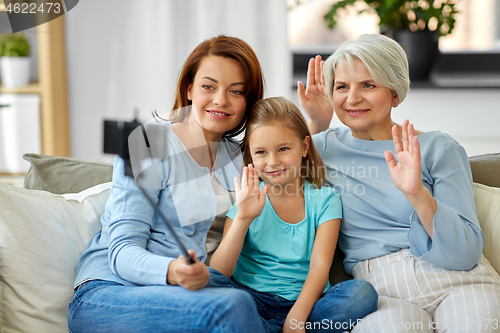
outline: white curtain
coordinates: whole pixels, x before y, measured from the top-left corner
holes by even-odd
[[[109,161],[111,157],[106,157],[102,152],[102,123],[105,118],[131,119],[135,108],[139,108],[141,120],[147,120],[155,109],[161,113],[168,112],[171,108],[178,75],[183,63],[191,51],[203,40],[221,34],[225,34],[242,38],[254,49],[262,65],[266,82],[266,96],[284,96],[290,99],[292,70],[291,56],[288,46],[286,16],[286,0],[87,0],[79,2],[75,8],[65,15],[66,31],[72,155],[77,158],[98,161]]]

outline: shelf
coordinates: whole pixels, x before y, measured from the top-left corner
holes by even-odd
[[[47,155],[66,156],[70,156],[71,152],[70,145],[68,103],[66,60],[65,29],[64,16],[61,16],[36,26],[38,73],[39,81],[22,87],[12,88],[7,88],[0,86],[0,94],[37,94],[41,97],[40,114],[41,140],[41,153]],[[0,11],[6,12],[4,1],[0,0]]]
[[[13,88],[7,88],[0,85],[0,94],[40,94],[41,90],[41,87],[39,83],[32,83],[25,86]]]

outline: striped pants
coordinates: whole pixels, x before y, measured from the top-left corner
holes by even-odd
[[[420,332],[438,333],[467,332],[475,333],[484,332],[500,332],[500,277],[490,264],[488,260],[483,256],[477,265],[470,271],[452,271],[438,268],[425,261],[413,256],[408,249],[377,258],[363,261],[357,264],[352,271],[354,278],[367,280],[373,285],[379,294],[378,310],[364,318],[352,332],[360,333],[373,332]]]

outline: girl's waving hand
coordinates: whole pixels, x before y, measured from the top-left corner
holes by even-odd
[[[213,255],[210,261],[210,266],[228,277],[232,276],[239,256],[241,252],[245,236],[253,220],[261,214],[265,204],[268,186],[265,184],[260,192],[259,187],[259,178],[257,170],[250,164],[244,170],[240,187],[237,177],[235,181],[237,213],[233,220],[228,217],[225,223],[222,240],[218,248]]]
[[[236,201],[238,209],[237,217],[245,221],[249,222],[248,225],[258,216],[260,215],[264,207],[267,193],[267,185],[264,185],[261,192],[259,189],[259,179],[258,172],[250,163],[244,170],[241,183],[241,188],[236,177],[234,180],[236,191]]]

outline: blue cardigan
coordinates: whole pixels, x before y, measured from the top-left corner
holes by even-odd
[[[344,216],[340,227],[339,246],[345,254],[344,266],[348,274],[359,261],[379,257],[409,247],[412,254],[442,268],[453,270],[468,270],[478,263],[481,256],[484,243],[484,238],[480,229],[474,201],[472,177],[466,152],[456,141],[446,134],[436,131],[424,133],[418,136],[421,150],[423,184],[436,199],[437,209],[433,221],[433,240],[429,237],[413,208],[401,191],[396,188],[391,178],[384,156],[384,151],[389,150],[395,153],[393,140],[372,141],[354,138],[349,128],[334,128],[313,136],[314,143],[324,161],[327,179],[341,195]]]

